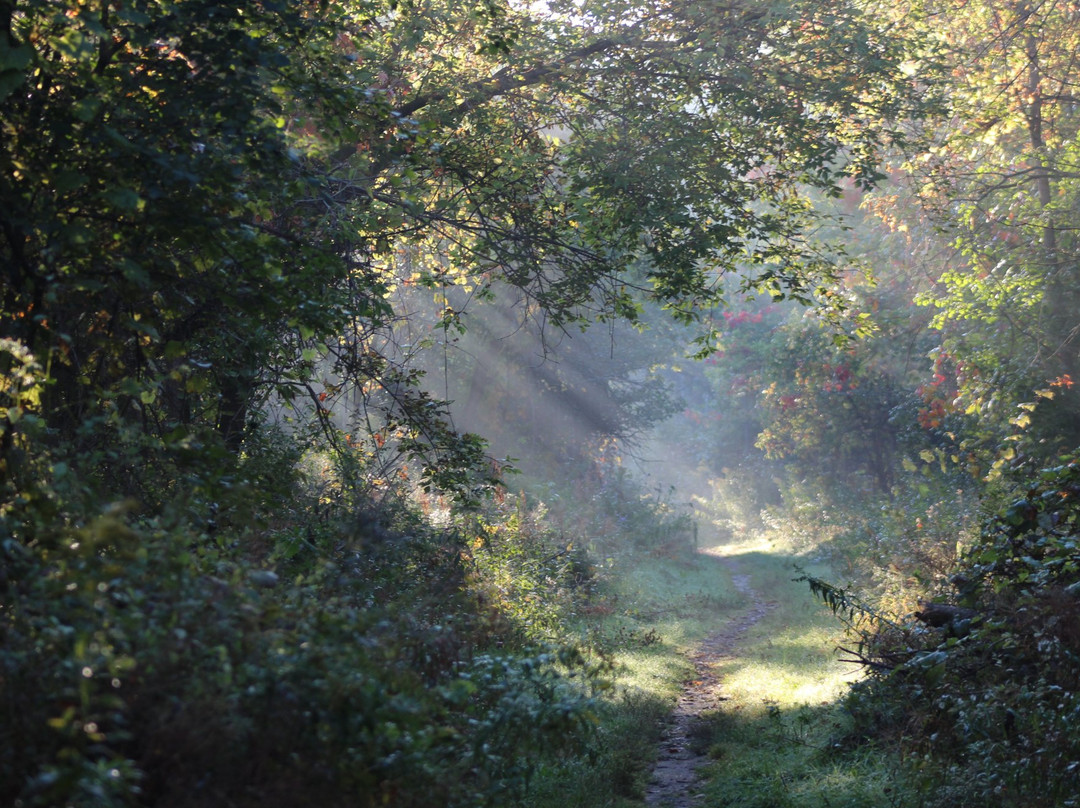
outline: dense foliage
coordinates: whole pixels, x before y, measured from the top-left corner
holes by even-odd
[[[1026,805],[1035,802],[1068,806],[1074,798],[1080,739],[1076,731],[1078,638],[1076,593],[1080,585],[1080,556],[1077,552],[1078,465],[1072,462],[1039,472],[1030,487],[987,522],[939,599],[923,604],[918,624],[882,623],[879,615],[862,627],[858,655],[873,674],[850,697],[859,733],[892,740],[917,756],[933,805]],[[833,607],[854,615],[866,613],[844,593],[825,587],[820,590]]]
[[[519,556],[550,554],[550,544],[521,534],[515,523],[435,531],[403,513],[396,524],[356,523],[317,535],[221,533],[216,540],[165,520],[138,519],[117,509],[79,527],[57,528],[28,546],[8,538],[4,551],[3,753],[0,757],[3,802],[24,805],[185,805],[227,801],[232,804],[468,805],[503,804],[520,794],[541,752],[573,749],[589,737],[603,659],[586,660],[558,631],[546,632],[485,592],[498,590],[502,574],[526,579],[486,548],[497,528]],[[546,619],[558,626],[556,602],[571,603],[582,582],[564,567],[551,565],[533,583]],[[253,553],[252,542],[271,545]]]
[[[943,804],[1023,804],[1036,794],[1067,805],[1080,749],[1074,728],[1076,644],[1077,346],[1077,3],[914,1],[889,8],[870,1],[457,3],[379,0],[339,3],[0,0],[0,800],[26,805],[342,804],[495,805],[522,798],[532,772],[568,740],[590,744],[612,638],[567,631],[604,583],[591,554],[674,558],[693,544],[696,527],[663,496],[642,496],[620,461],[651,434],[698,489],[706,530],[735,534],[762,520],[783,527],[852,578],[874,607],[823,581],[814,584],[834,607],[877,615],[855,652],[875,673],[852,702],[861,733],[913,750]],[[517,456],[536,500],[507,494],[497,453]]]
[[[838,270],[812,237],[805,187],[832,195],[843,177],[866,188],[878,179],[881,148],[900,139],[894,123],[921,104],[901,66],[903,37],[849,3],[553,3],[530,9],[503,2],[210,3],[0,1],[0,704],[0,800],[19,805],[495,805],[519,800],[538,761],[590,738],[606,655],[579,649],[563,625],[596,584],[585,546],[601,524],[607,541],[669,554],[689,544],[690,529],[599,463],[574,493],[599,504],[552,532],[503,495],[483,438],[457,430],[450,405],[424,387],[425,352],[471,325],[466,307],[498,300],[542,336],[597,319],[641,321],[647,300],[688,320],[723,297],[719,276],[743,266],[747,285],[806,300],[830,284]],[[630,356],[605,379],[594,378],[597,341],[561,350],[582,368],[549,373],[547,396],[571,403],[582,385],[608,403],[575,446],[579,459],[658,420],[671,406],[648,356]]]

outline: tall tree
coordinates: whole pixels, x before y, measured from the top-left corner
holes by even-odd
[[[1080,119],[1076,112],[1080,6],[1067,0],[1019,1],[1006,3],[949,2],[921,4],[938,44],[935,53],[949,65],[948,91],[954,112],[938,129],[938,147],[918,159],[916,192],[934,224],[953,238],[952,249],[943,251],[934,289],[920,298],[939,309],[934,323],[944,334],[940,356],[960,379],[957,396],[946,403],[970,414],[1008,419],[1017,414],[1009,404],[1031,400],[1039,388],[1055,396],[1047,432],[1064,431],[1074,440],[1079,433],[1067,414],[1076,402],[1068,389],[1080,369],[1077,311],[1076,242],[1071,224],[1077,203],[1076,140]]]
[[[685,317],[719,299],[718,274],[749,265],[749,282],[779,295],[808,298],[835,270],[805,231],[813,216],[800,191],[808,185],[832,194],[843,176],[867,186],[877,180],[878,150],[891,137],[887,125],[916,109],[911,77],[901,69],[903,31],[845,0],[759,4],[560,2],[532,10],[493,0],[478,7],[448,2],[374,2],[296,6],[246,2],[52,4],[32,0],[0,4],[0,253],[6,366],[13,369],[26,349],[39,376],[26,390],[5,389],[4,462],[15,467],[14,445],[29,438],[36,418],[47,428],[31,437],[103,465],[138,490],[148,451],[191,460],[215,443],[235,455],[261,395],[307,396],[320,412],[316,359],[329,351],[338,372],[364,386],[388,374],[387,358],[371,350],[370,334],[394,317],[388,296],[396,283],[463,284],[483,292],[495,281],[510,284],[557,327],[597,317],[636,316],[635,293],[648,293]],[[453,435],[421,395],[388,397],[411,452],[454,450]],[[468,443],[457,460],[476,461],[477,443]]]

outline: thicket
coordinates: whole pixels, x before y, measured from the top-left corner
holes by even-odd
[[[61,491],[6,492],[5,516],[35,527],[32,535],[4,536],[1,592],[3,727],[0,749],[0,800],[12,805],[193,805],[227,802],[240,805],[459,805],[504,804],[519,797],[541,755],[579,750],[590,738],[606,662],[569,641],[562,620],[588,592],[590,564],[532,523],[522,504],[437,528],[414,507],[383,502],[321,498],[327,479],[299,477],[296,454],[281,437],[263,452],[252,452],[235,471],[235,489],[221,492],[213,523],[148,511],[132,501],[117,502],[96,515],[73,511]],[[261,480],[255,473],[293,479],[295,490],[248,488]],[[235,499],[245,499],[243,520],[235,521]]]
[[[1029,471],[1026,480],[1015,487],[1010,501],[982,523],[981,529],[952,570],[948,583],[937,587],[937,596],[922,603],[914,615],[885,615],[845,591],[811,580],[812,587],[852,626],[851,660],[863,663],[869,675],[848,697],[856,738],[901,750],[922,786],[924,805],[1070,805],[1075,804],[1080,735],[1077,731],[1080,639],[1076,631],[1080,585],[1080,509],[1080,466],[1069,456],[1058,467]]]

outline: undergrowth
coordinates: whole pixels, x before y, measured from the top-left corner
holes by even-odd
[[[349,805],[448,806],[505,805],[521,799],[540,760],[584,752],[595,737],[598,703],[611,666],[604,655],[591,652],[560,628],[560,621],[588,591],[588,563],[534,527],[514,508],[435,527],[404,499],[349,499],[346,485],[297,476],[297,454],[276,450],[254,456],[245,486],[217,490],[218,498],[195,519],[191,509],[147,510],[132,500],[93,514],[63,496],[62,488],[7,493],[0,552],[0,802],[17,806]],[[262,477],[291,481],[259,494],[250,485]]]
[[[4,488],[0,541],[0,802],[23,808],[176,806],[493,806],[543,804],[553,782],[575,781],[583,805],[603,805],[596,784],[606,783],[611,802],[639,794],[655,731],[680,675],[671,632],[649,622],[669,608],[665,599],[630,596],[613,582],[631,563],[651,559],[661,568],[690,548],[687,522],[622,475],[603,483],[572,519],[551,520],[539,498],[499,494],[481,508],[435,513],[430,498],[352,478],[366,473],[359,459],[312,454],[292,437],[254,432],[240,463],[181,498],[150,503],[129,499],[94,511],[95,484],[60,462],[32,488]],[[613,534],[595,555],[594,527],[613,517],[617,502],[632,502],[626,544]],[[714,604],[705,591],[683,598],[666,618]]]
[[[863,627],[858,643],[873,675],[855,690],[849,704],[856,721],[854,732],[860,737],[893,746],[904,753],[921,782],[926,806],[1069,806],[1077,804],[1080,771],[1080,647],[1078,592],[1080,588],[1080,467],[1068,457],[1063,465],[1026,474],[1009,504],[984,522],[980,533],[951,576],[950,588],[920,610],[917,621]]]

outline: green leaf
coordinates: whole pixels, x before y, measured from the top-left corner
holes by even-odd
[[[0,37],[0,101],[1,103],[25,82],[27,68],[32,62],[34,51],[30,44],[24,44],[13,47],[9,44],[6,37]]]
[[[78,171],[65,169],[58,172],[54,177],[52,181],[52,186],[55,191],[60,194],[64,194],[81,187],[86,184],[89,178],[84,174]]]
[[[106,190],[102,194],[103,198],[115,207],[121,210],[132,212],[140,210],[145,206],[145,201],[133,190],[126,188],[114,188]]]
[[[79,100],[72,104],[71,109],[73,115],[79,120],[85,123],[91,121],[101,108],[102,104],[101,100],[96,97],[88,97]]]
[[[151,284],[151,278],[141,265],[129,259],[124,259],[121,263],[120,268],[123,275],[127,280],[142,288],[150,288]]]
[[[14,71],[8,71],[4,72],[0,72],[0,103],[4,102],[8,97],[24,84],[25,80],[25,76],[23,73]]]
[[[168,359],[177,359],[187,355],[187,348],[183,342],[171,340],[165,345],[164,356]]]
[[[188,378],[185,384],[185,391],[191,393],[203,393],[210,387],[210,380],[204,376],[193,376]]]
[[[53,47],[60,53],[70,59],[77,61],[94,57],[95,49],[93,44],[80,29],[71,27],[62,36],[52,42]]]
[[[0,42],[0,73],[12,72],[22,72],[30,65],[34,52],[32,46],[26,43],[12,47],[7,37],[1,37]]]

